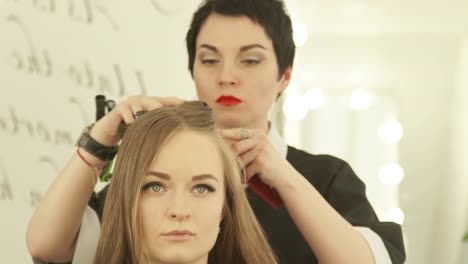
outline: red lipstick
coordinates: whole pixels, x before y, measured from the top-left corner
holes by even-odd
[[[234,106],[242,102],[243,101],[238,98],[233,96],[227,95],[223,95],[218,98],[216,102],[224,106]]]

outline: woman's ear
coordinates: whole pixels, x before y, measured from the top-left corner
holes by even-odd
[[[290,82],[292,74],[292,64],[291,66],[287,67],[282,76],[280,80],[279,87],[278,95],[279,94],[281,94],[286,89]]]

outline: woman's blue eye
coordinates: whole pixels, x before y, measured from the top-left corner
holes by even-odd
[[[199,193],[205,193],[209,190],[204,186],[200,186],[196,188],[196,191]]]
[[[161,183],[157,182],[152,182],[145,184],[143,187],[144,190],[149,190],[153,192],[159,192],[163,191],[163,185]]]
[[[160,192],[162,190],[162,186],[158,184],[153,185],[151,186],[151,190],[155,192]]]
[[[202,184],[200,185],[195,186],[195,191],[200,194],[202,194],[210,192],[214,192],[215,190],[216,189],[211,186],[203,184]]]

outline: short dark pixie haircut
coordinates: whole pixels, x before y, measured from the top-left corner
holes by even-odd
[[[220,15],[238,17],[245,16],[262,26],[268,36],[272,41],[276,57],[278,62],[279,74],[280,79],[288,67],[293,65],[295,53],[295,46],[293,38],[292,24],[289,15],[287,14],[282,0],[205,0],[198,8],[194,14],[188,31],[186,37],[186,44],[189,57],[188,68],[193,78],[193,68],[195,60],[196,48],[196,41],[201,28],[206,20],[210,15],[215,13]]]

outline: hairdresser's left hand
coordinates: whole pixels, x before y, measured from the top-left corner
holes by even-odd
[[[249,129],[251,137],[247,139],[241,139],[241,134],[239,129],[218,129],[218,132],[223,139],[231,146],[231,148],[238,157],[244,167],[248,181],[253,176],[257,174],[263,182],[274,188],[280,187],[288,178],[293,168],[286,159],[283,158],[274,147],[265,133],[259,130]]]

